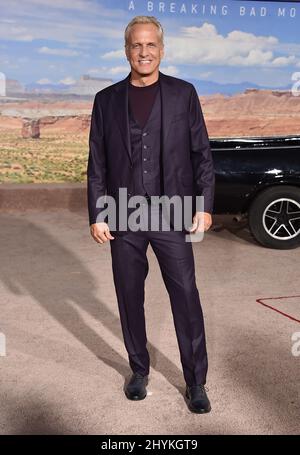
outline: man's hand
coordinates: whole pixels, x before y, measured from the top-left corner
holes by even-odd
[[[210,213],[204,212],[196,212],[193,218],[193,224],[189,231],[192,233],[203,232],[202,226],[204,228],[204,232],[208,230],[212,224],[212,217]]]
[[[114,239],[114,238],[110,233],[109,227],[107,223],[103,222],[99,222],[101,223],[95,223],[90,226],[90,231],[93,238],[97,243],[104,243],[110,240]]]

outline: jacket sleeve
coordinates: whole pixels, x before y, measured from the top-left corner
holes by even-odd
[[[189,111],[190,143],[190,151],[194,177],[194,184],[196,188],[196,195],[200,196],[204,196],[204,212],[212,213],[213,209],[215,184],[215,173],[211,150],[207,131],[198,95],[193,85],[190,98]]]
[[[104,136],[103,119],[99,97],[97,93],[94,100],[91,118],[91,123],[89,137],[89,153],[87,169],[87,195],[88,201],[89,223],[90,225],[97,222],[97,216],[105,209],[96,207],[98,198],[106,194],[106,160]],[[100,221],[106,221],[105,219]]]

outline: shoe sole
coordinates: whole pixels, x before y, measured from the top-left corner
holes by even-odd
[[[145,399],[147,395],[147,393],[143,396],[141,397],[137,395],[131,396],[129,395],[125,392],[126,397],[130,400],[135,401],[139,401]]]
[[[193,408],[190,404],[190,402],[189,401],[188,406],[189,410],[194,413],[201,414],[208,413],[211,411],[211,407],[210,405],[208,409],[201,408],[203,409],[197,409]],[[185,395],[188,400],[190,400],[190,398],[187,393]]]
[[[125,390],[125,394],[128,399],[134,401],[139,401],[145,399],[147,396],[147,390],[144,396],[135,395],[131,396],[132,395],[128,394],[127,390]],[[147,379],[145,384],[145,388],[148,384],[149,380]]]
[[[200,414],[209,413],[211,411],[211,407],[208,409],[203,409],[197,410],[189,406],[188,405],[189,410],[194,413]]]

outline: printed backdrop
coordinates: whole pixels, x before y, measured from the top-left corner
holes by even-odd
[[[210,137],[298,135],[300,122],[300,2],[272,2],[229,0],[199,1],[55,0],[1,1],[0,54],[0,182],[43,182],[84,181],[88,151],[88,136],[92,103],[95,93],[105,87],[127,76],[130,69],[124,53],[124,29],[134,15],[155,15],[161,22],[165,32],[165,56],[161,66],[161,72],[192,82],[198,91]]]

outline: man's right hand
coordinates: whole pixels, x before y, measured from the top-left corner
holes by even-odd
[[[101,223],[97,223],[91,224],[90,229],[91,234],[94,240],[98,243],[104,243],[110,240],[114,239],[114,238],[110,233],[109,227],[107,223],[103,222],[99,222]]]

